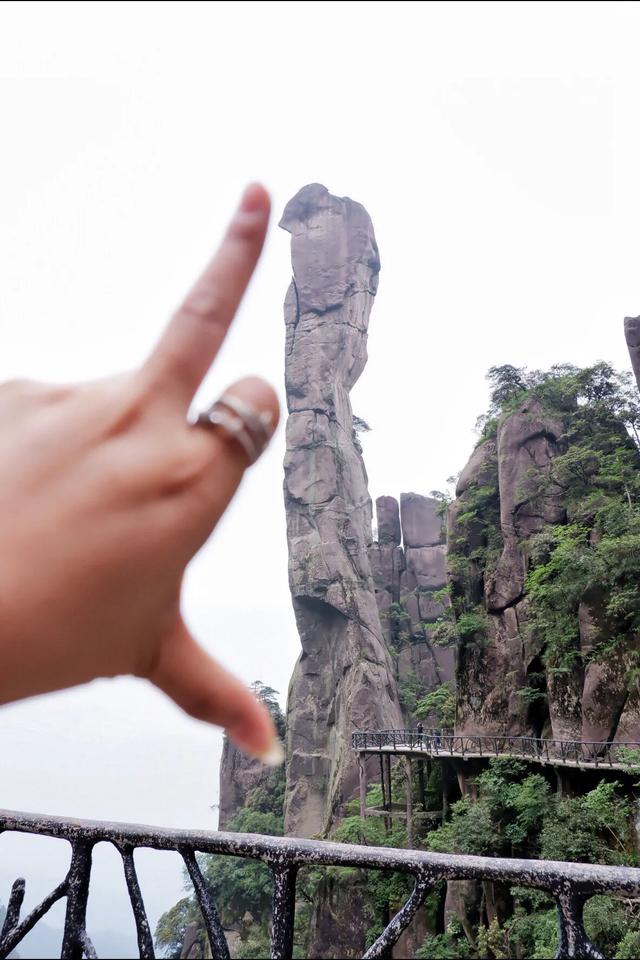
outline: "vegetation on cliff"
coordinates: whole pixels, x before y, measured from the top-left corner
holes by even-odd
[[[543,373],[506,366],[490,369],[491,406],[479,421],[480,443],[459,483],[460,496],[452,506],[448,560],[452,606],[442,617],[436,639],[456,645],[458,656],[458,706],[471,729],[482,733],[484,721],[510,729],[512,722],[545,737],[564,730],[596,730],[596,739],[614,737],[627,710],[623,739],[638,727],[637,699],[640,674],[638,635],[640,628],[640,399],[633,379],[600,362],[584,370],[563,364]],[[425,839],[425,847],[436,851],[636,865],[635,794],[627,777],[595,784],[577,771],[571,774],[571,795],[558,795],[551,778],[521,761],[495,760],[469,784],[469,793],[452,805],[448,819]],[[483,883],[449,915],[446,931],[428,937],[418,957],[554,957],[557,946],[556,910],[549,897],[522,889],[498,889]],[[585,908],[586,930],[604,956],[636,957],[640,949],[640,920],[637,903],[610,897],[594,897]],[[503,459],[519,447],[526,453],[515,469]],[[495,709],[486,710],[486,701],[495,695]]]
[[[640,629],[640,469],[640,397],[631,376],[601,362],[584,369],[560,364],[545,372],[524,370],[507,365],[490,369],[491,399],[489,410],[479,421],[482,467],[456,503],[448,556],[453,607],[442,618],[436,639],[458,645],[461,668],[473,651],[490,643],[492,614],[499,616],[513,601],[495,602],[496,579],[518,581],[520,563],[525,564],[521,591],[512,588],[522,640],[537,648],[540,660],[519,692],[525,704],[544,699],[549,679],[576,676],[591,663],[603,663],[613,654],[624,658],[623,671],[627,689],[638,689],[640,663],[633,639]],[[520,419],[525,448],[533,442],[526,432],[526,419],[531,419],[533,436],[552,423],[554,431],[546,461],[541,466],[531,448],[531,466],[519,475],[519,489],[510,490],[511,513],[504,517],[500,436],[513,416]],[[505,522],[516,530],[512,553],[505,559]],[[604,736],[616,734],[614,725]]]
[[[634,828],[634,805],[619,782],[603,780],[580,796],[557,796],[548,778],[520,760],[492,759],[488,768],[475,779],[476,800],[467,795],[451,806],[451,818],[426,838],[425,847],[436,852],[551,859],[588,863],[637,865]],[[547,894],[524,888],[504,888],[484,883],[478,901],[465,919],[472,922],[471,940],[454,917],[445,933],[429,936],[417,956],[433,958],[450,957],[504,958],[509,957],[553,958],[557,949],[557,929],[555,905]],[[640,913],[636,901],[598,896],[587,903],[584,920],[588,934],[605,957],[636,956],[628,950],[640,948]]]

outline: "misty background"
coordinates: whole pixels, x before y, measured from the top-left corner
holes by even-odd
[[[143,361],[171,312],[211,254],[246,182],[260,179],[273,194],[274,216],[263,258],[220,357],[198,396],[197,407],[206,405],[234,378],[255,372],[272,380],[284,405],[284,329],[281,306],[290,279],[289,236],[275,227],[286,201],[305,183],[317,181],[366,205],[374,223],[382,261],[379,293],[371,316],[368,366],[352,394],[353,409],[373,427],[362,439],[372,496],[439,489],[464,465],[475,441],[473,423],[487,405],[486,369],[502,362],[541,368],[563,360],[584,366],[601,358],[628,367],[621,318],[640,312],[637,34],[640,18],[638,3],[332,3],[107,3],[0,3],[0,379],[23,376],[63,382],[105,376]],[[185,716],[160,693],[142,681],[123,678],[0,708],[0,807],[53,814],[215,829],[221,733]],[[187,572],[184,600],[186,618],[203,645],[247,682],[258,679],[280,691],[282,704],[299,646],[289,598],[282,484],[283,428],[245,480],[230,510]],[[0,836],[0,903],[17,875],[27,876],[27,910],[61,880],[69,856],[65,842]],[[99,847],[89,907],[88,926],[99,954],[117,949],[100,931],[115,931],[129,943],[134,932],[118,857]],[[183,894],[180,865],[172,855],[141,851],[137,860],[151,923]],[[62,926],[62,904],[46,922]]]

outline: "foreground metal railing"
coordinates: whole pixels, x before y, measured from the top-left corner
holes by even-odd
[[[66,876],[56,888],[21,921],[20,916],[26,881],[15,880],[10,894],[4,924],[0,934],[0,959],[7,956],[57,901],[66,897],[66,912],[61,954],[62,958],[96,957],[86,926],[86,910],[90,884],[93,846],[102,841],[110,842],[122,856],[123,871],[135,921],[140,958],[154,958],[153,942],[134,863],[135,848],[176,851],[182,856],[193,885],[214,958],[228,958],[230,953],[212,895],[198,864],[195,853],[228,855],[262,861],[270,868],[273,880],[272,937],[271,958],[288,958],[292,956],[297,872],[303,866],[336,866],[398,871],[414,878],[412,894],[365,955],[365,959],[386,957],[435,884],[445,880],[485,880],[545,890],[555,898],[558,911],[559,937],[558,958],[600,957],[585,933],[582,918],[584,904],[592,895],[610,893],[640,896],[640,869],[555,862],[448,855],[378,847],[366,847],[328,842],[220,832],[179,831],[148,826],[55,818],[0,810],[0,833],[11,831],[65,839],[71,846],[71,863]]]
[[[419,731],[407,729],[399,730],[359,731],[352,735],[352,744],[355,751],[368,752],[390,749],[400,752],[410,751],[432,756],[458,756],[462,758],[476,757],[509,756],[556,765],[606,767],[624,770],[634,767],[640,767],[640,741],[579,741],[508,736],[463,736],[437,730]]]

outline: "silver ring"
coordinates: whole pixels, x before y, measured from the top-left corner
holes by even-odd
[[[241,446],[251,464],[255,463],[267,445],[273,433],[273,416],[268,410],[258,413],[242,400],[231,394],[223,394],[212,406],[198,415],[195,424],[209,428],[220,429]]]

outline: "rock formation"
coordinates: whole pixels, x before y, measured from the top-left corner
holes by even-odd
[[[560,448],[563,424],[545,414],[537,400],[526,400],[515,412],[501,420],[496,438],[477,447],[457,482],[456,499],[449,513],[449,553],[453,592],[486,609],[487,637],[463,637],[458,652],[458,731],[469,734],[509,733],[513,735],[550,734],[571,738],[578,735],[575,690],[562,690],[563,705],[548,727],[548,716],[535,714],[517,692],[528,685],[528,676],[541,673],[541,645],[527,636],[527,602],[523,596],[527,565],[527,541],[547,523],[562,522],[564,515],[560,491],[553,488],[532,499],[533,488],[548,474],[551,461]],[[499,545],[488,543],[487,503],[477,517],[469,520],[469,507],[473,505],[480,490],[496,510]]]
[[[413,493],[401,494],[400,505],[393,497],[385,496],[376,499],[377,539],[370,548],[370,556],[382,629],[388,647],[396,652],[395,661],[396,676],[401,688],[408,683],[419,697],[454,678],[453,649],[431,644],[430,639],[435,623],[443,614],[446,602],[440,593],[447,583],[445,533],[441,505],[438,500]],[[411,723],[411,710],[404,704],[405,722]]]
[[[468,610],[468,634],[461,633],[457,651],[457,733],[472,735],[509,734],[575,740],[635,739],[640,732],[640,714],[637,695],[629,692],[625,678],[633,663],[636,637],[619,644],[606,658],[589,662],[588,655],[604,616],[605,596],[584,597],[577,614],[577,655],[570,671],[554,671],[544,662],[545,639],[533,629],[524,590],[532,537],[546,526],[566,522],[565,495],[548,478],[553,458],[565,450],[564,423],[545,412],[538,400],[530,398],[499,422],[496,439],[489,439],[477,446],[457,482],[456,497],[448,512],[448,566],[454,605]],[[522,697],[523,689],[534,695]]]
[[[331,195],[324,186],[313,184],[302,188],[287,205],[280,225],[291,234],[293,277],[285,302],[286,344],[285,372],[288,412],[284,491],[286,504],[290,586],[302,650],[290,684],[287,714],[287,791],[285,803],[286,833],[305,836],[326,833],[337,810],[357,792],[357,767],[350,743],[352,730],[391,727],[401,724],[401,715],[390,658],[383,641],[368,551],[371,545],[371,508],[365,468],[354,431],[349,393],[365,367],[368,320],[378,283],[379,257],[371,220],[361,204]]]
[[[236,813],[243,808],[250,793],[258,787],[269,789],[274,776],[273,768],[267,766],[242,752],[225,735],[220,767],[219,811],[218,830],[226,830]]]
[[[640,389],[640,316],[638,317],[626,317],[624,323],[625,335],[631,359],[633,370]]]

